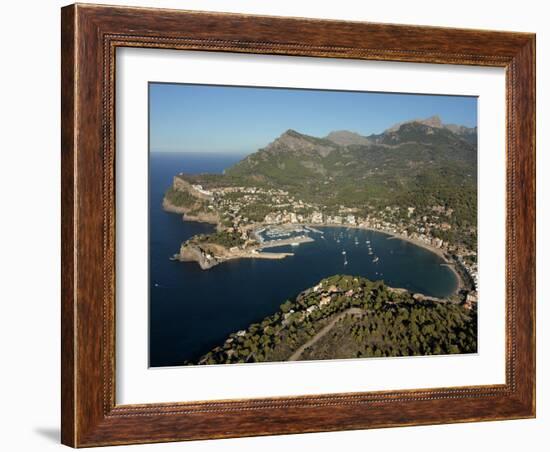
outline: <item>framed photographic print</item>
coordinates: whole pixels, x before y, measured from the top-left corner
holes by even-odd
[[[535,416],[535,38],[532,34],[75,4],[62,9],[62,443],[76,447],[522,418]]]

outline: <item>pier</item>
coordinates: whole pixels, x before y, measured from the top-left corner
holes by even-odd
[[[266,241],[262,242],[259,246],[258,249],[262,250],[268,248],[278,247],[282,246],[291,245],[296,243],[298,244],[312,242],[315,240],[306,235],[302,236],[298,236],[282,239],[278,239]]]

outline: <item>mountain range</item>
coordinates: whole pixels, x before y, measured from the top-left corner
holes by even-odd
[[[317,202],[322,201],[329,204],[366,205],[377,208],[395,204],[401,205],[425,199],[426,204],[441,204],[460,210],[460,200],[468,199],[474,209],[476,202],[477,168],[477,128],[443,124],[437,116],[422,120],[413,120],[393,126],[382,133],[365,136],[349,131],[335,131],[322,138],[305,135],[293,130],[288,130],[270,144],[245,158],[225,171],[226,176],[284,188]]]
[[[400,166],[417,169],[414,173],[420,173],[423,167],[436,165],[442,167],[461,163],[468,167],[475,166],[477,158],[477,129],[451,124],[443,124],[439,117],[435,116],[422,120],[413,120],[398,124],[379,134],[364,136],[348,130],[334,131],[322,138],[306,135],[290,129],[265,147],[247,157],[226,171],[227,176],[252,176],[269,181],[280,182],[289,179],[289,173],[298,168],[300,177],[313,177],[317,174],[331,177],[348,176],[347,166],[358,165],[369,173],[376,169],[378,173],[387,173],[388,165],[393,162],[396,170]]]
[[[417,119],[394,125],[381,133],[364,136],[349,130],[334,131],[323,137],[314,137],[289,129],[272,142],[225,170],[223,175],[188,176],[192,180],[207,186],[257,186],[284,189],[299,199],[322,206],[326,213],[336,212],[344,206],[353,208],[360,216],[398,207],[400,218],[406,218],[406,213],[411,207],[415,209],[415,215],[425,215],[441,208],[453,213],[448,220],[460,237],[449,236],[448,239],[462,241],[467,236],[472,247],[477,223],[477,129],[453,124],[444,124],[437,115],[426,119]]]

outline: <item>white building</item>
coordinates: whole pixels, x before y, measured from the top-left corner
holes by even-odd
[[[316,212],[318,211],[314,212],[313,213],[311,219],[312,223],[321,224],[323,221],[323,214],[320,212]]]
[[[206,196],[213,196],[213,193],[210,191],[203,189],[202,185],[198,184],[194,184],[196,185],[192,185],[193,189],[194,189],[198,192]]]

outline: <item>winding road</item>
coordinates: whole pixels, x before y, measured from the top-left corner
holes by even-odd
[[[341,313],[337,315],[324,327],[314,336],[308,341],[297,349],[288,359],[288,361],[297,361],[303,353],[305,349],[313,345],[330,331],[338,321],[348,315],[360,315],[366,312],[361,309],[356,307],[352,307]]]

